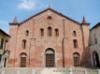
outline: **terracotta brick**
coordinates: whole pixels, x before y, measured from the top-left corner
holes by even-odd
[[[83,51],[85,51],[85,49],[83,47],[83,36],[85,36],[84,39],[86,45],[84,46],[86,47],[88,46],[88,42],[89,30],[88,25],[85,25],[77,22],[63,15],[52,9],[49,8],[38,14],[20,23],[16,25],[10,25],[10,33],[11,37],[9,42],[9,46],[10,54],[9,61],[12,58],[17,58],[17,63],[16,61],[15,67],[19,67],[20,59],[20,54],[23,52],[27,54],[27,66],[30,67],[45,67],[45,52],[47,48],[51,48],[54,49],[55,53],[55,61],[56,67],[61,67],[63,66],[62,62],[63,64],[63,49],[64,47],[64,52],[65,66],[73,66],[73,54],[74,52],[78,52],[80,55],[80,56],[82,60]],[[48,33],[47,29],[49,26],[52,27],[52,37],[48,36]],[[78,43],[78,48],[74,48],[73,45],[73,39],[77,39]],[[24,48],[23,50],[22,44],[22,40],[25,39],[27,41],[25,50]],[[55,35],[55,29],[58,28],[59,30],[59,35],[57,38]],[[44,30],[44,36],[42,37],[41,38],[40,29],[43,28]],[[25,30],[29,30],[29,36],[26,36],[25,32],[27,31]],[[76,31],[77,35],[75,38],[73,35],[73,31]],[[13,67],[13,63],[8,62],[9,67]],[[52,18],[50,19],[48,19],[49,14]],[[83,27],[83,32],[82,32],[82,28],[80,27]],[[83,34],[83,33],[84,32],[86,33]],[[64,33],[65,35],[65,36],[63,35]],[[64,43],[63,41],[64,38]],[[30,57],[30,62],[29,60]],[[65,28],[65,32],[64,30]],[[86,60],[85,58],[84,60]]]

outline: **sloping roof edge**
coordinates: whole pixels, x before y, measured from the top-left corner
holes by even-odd
[[[1,32],[5,35],[9,37],[11,36],[5,32],[1,29],[0,28],[0,32]]]
[[[100,22],[98,23],[90,29],[90,31],[99,26],[100,26]]]
[[[40,12],[35,14],[36,15],[31,16],[25,20],[19,23],[22,24],[27,21],[36,16],[48,10],[50,10],[58,14],[59,15],[60,15],[65,18],[71,20],[71,21],[80,25],[81,23],[72,19],[71,18],[66,16],[59,12],[51,8],[48,8],[44,9],[44,10]]]

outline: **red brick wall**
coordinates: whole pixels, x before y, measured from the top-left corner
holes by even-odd
[[[65,61],[65,65],[66,67],[71,66],[73,66],[73,53],[76,52],[80,53],[80,56],[82,56],[83,49],[82,38],[82,34],[81,29],[79,24],[72,21],[61,16],[56,13],[55,13],[50,10],[45,11],[45,12],[38,15],[23,23],[17,28],[16,26],[10,26],[10,32],[11,38],[9,43],[10,55],[9,60],[16,59],[16,62],[8,62],[8,66],[11,67],[19,67],[20,61],[20,54],[23,52],[27,53],[28,57],[27,64],[28,67],[45,67],[45,50],[48,48],[53,48],[55,51],[55,63],[56,67],[62,67],[63,64],[62,63],[63,60],[62,55],[62,41],[64,37],[63,33],[65,28],[65,32],[64,47],[65,53],[64,51]],[[76,50],[73,46],[73,39],[77,39],[79,47]],[[52,35],[50,38],[47,34],[47,29],[50,25],[52,28]],[[25,39],[27,40],[27,44],[26,49],[23,49],[22,46],[22,40]],[[59,37],[56,37],[54,33],[54,29],[55,29],[58,28],[59,30]],[[42,37],[41,38],[40,29],[43,28],[44,28],[44,36]],[[73,37],[73,33],[74,29],[77,33],[77,37]],[[25,31],[28,30],[29,30],[29,36],[25,36]],[[50,15],[51,13],[52,19],[47,19],[49,13]],[[84,32],[86,32],[90,29],[86,29],[86,31]],[[88,33],[87,32],[85,36],[87,36]],[[65,24],[65,27],[64,26]]]

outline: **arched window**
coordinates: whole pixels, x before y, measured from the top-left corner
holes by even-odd
[[[99,56],[97,52],[95,50],[93,53],[93,63],[95,67],[100,67],[99,58]]]
[[[45,57],[46,63],[46,67],[54,67],[55,65],[55,52],[52,48],[49,48],[45,51],[45,55],[46,59]]]
[[[28,42],[24,39],[22,42],[22,45],[25,50],[26,47],[26,42]]]
[[[73,31],[73,35],[74,37],[77,36],[76,31]]]
[[[44,36],[44,29],[42,27],[40,30],[41,36]]]
[[[1,41],[1,45],[0,48],[2,49],[4,46],[4,39],[2,37]]]
[[[30,31],[26,30],[26,36],[29,36],[29,32]]]
[[[59,30],[57,29],[55,29],[55,36],[57,36],[58,38],[59,34]]]
[[[26,67],[27,61],[27,54],[25,53],[21,53],[20,56],[20,67]]]
[[[95,38],[95,44],[99,43],[98,42],[97,38]]]
[[[50,27],[48,27],[48,36],[52,36],[52,28]]]
[[[96,45],[98,42],[96,35],[95,33],[94,38],[95,40],[94,41]]]
[[[75,38],[73,41],[73,44],[74,48],[78,48],[78,42]]]
[[[77,52],[76,51],[73,55],[74,66],[80,66],[80,54]]]

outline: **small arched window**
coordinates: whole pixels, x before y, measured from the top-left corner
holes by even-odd
[[[52,28],[50,27],[48,27],[48,36],[52,36]]]
[[[55,36],[57,36],[58,38],[59,34],[59,30],[57,29],[55,29]]]
[[[78,48],[78,42],[75,38],[73,41],[73,44],[74,48]]]
[[[95,33],[94,38],[95,40],[94,41],[96,45],[98,42],[96,35]]]
[[[27,61],[27,54],[25,53],[21,53],[20,56],[20,67],[26,67]]]
[[[76,37],[77,35],[76,31],[73,31],[73,36]]]
[[[80,66],[80,54],[77,52],[76,51],[73,55],[74,66]]]
[[[40,30],[41,36],[44,36],[44,29],[42,27]]]
[[[29,32],[30,31],[26,30],[26,36],[29,36]]]
[[[98,42],[96,37],[95,40],[95,44],[99,43]]]
[[[28,42],[24,39],[22,42],[22,45],[25,50],[26,47],[26,43]]]

